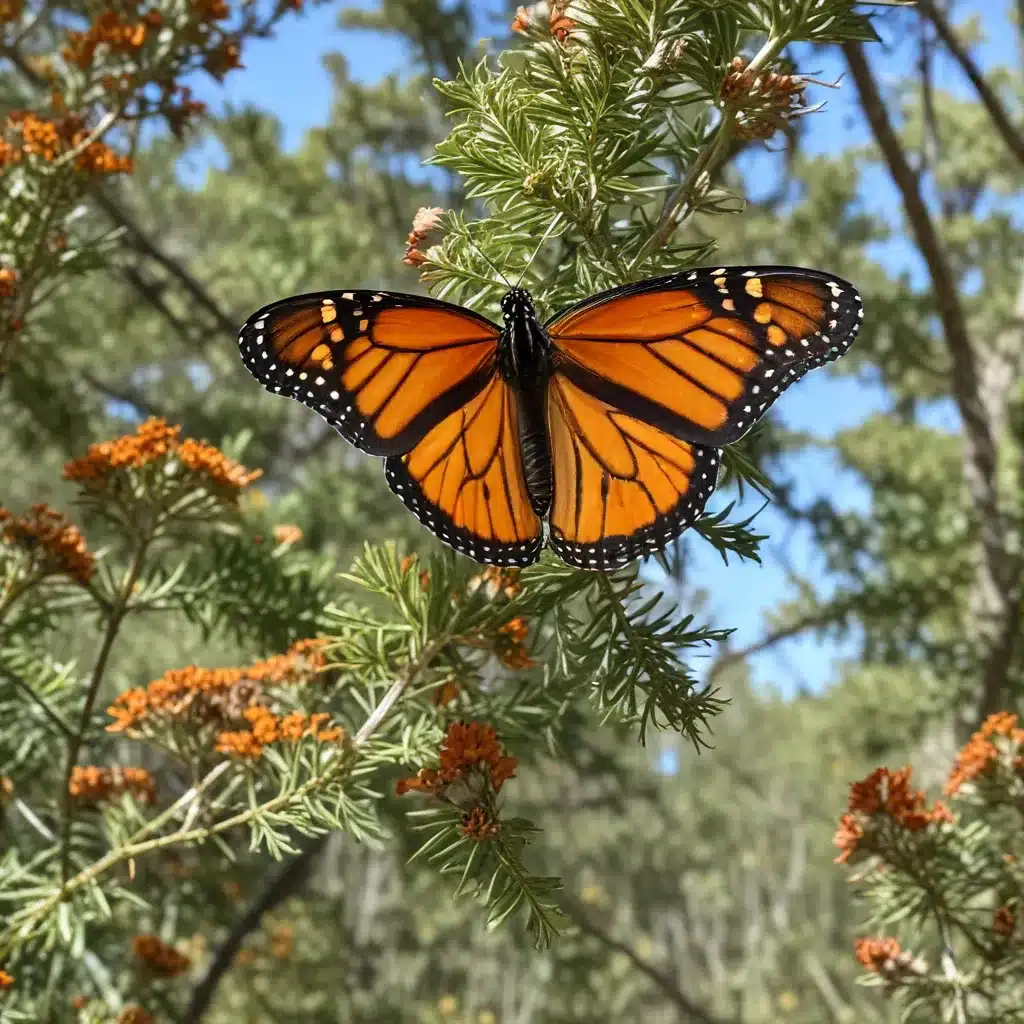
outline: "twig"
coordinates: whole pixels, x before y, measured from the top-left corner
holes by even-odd
[[[938,35],[973,86],[981,103],[988,113],[995,128],[1018,161],[1024,164],[1024,133],[1014,125],[1007,111],[994,89],[989,83],[969,53],[957,37],[944,12],[931,0],[918,0],[917,6],[922,15],[927,17],[934,26]]]
[[[680,1019],[697,1024],[741,1024],[737,1018],[720,1018],[695,1002],[679,989],[671,978],[639,955],[633,947],[617,939],[589,919],[581,909],[565,904],[562,911],[582,932],[596,939],[608,948],[625,956],[639,972],[646,976],[669,1000],[676,1007]]]
[[[150,542],[148,538],[140,541],[116,599],[111,607],[106,627],[92,672],[76,730],[69,736],[62,795],[61,866],[61,879],[67,883],[70,864],[70,842],[75,806],[70,787],[71,780],[85,736],[89,728],[94,706],[114,642],[127,611],[134,587],[141,574]]]

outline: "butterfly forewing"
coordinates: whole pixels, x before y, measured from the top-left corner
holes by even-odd
[[[786,389],[810,369],[841,356],[857,335],[863,313],[859,293],[846,281],[822,272],[784,267],[701,269],[627,286],[597,296],[560,313],[546,325],[556,351],[555,369],[592,395],[679,438],[704,445],[721,446],[740,439]]]
[[[427,298],[397,293],[363,291],[304,294],[269,305],[255,313],[243,326],[238,343],[245,366],[267,390],[295,399],[316,411],[349,442],[375,456],[408,452],[434,426],[479,393],[492,375],[500,329],[470,310]]]
[[[511,388],[496,374],[479,394],[441,421],[406,455],[387,458],[385,467],[388,484],[425,526],[451,546],[481,562],[502,565],[527,565],[537,560],[543,543],[541,521],[532,508],[526,482],[520,440],[518,408]]]

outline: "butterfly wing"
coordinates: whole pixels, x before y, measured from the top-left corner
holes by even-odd
[[[239,345],[245,367],[269,391],[295,399],[316,411],[349,442],[370,454],[383,456],[407,452],[435,426],[481,391],[492,375],[500,329],[486,319],[462,307],[419,296],[363,290],[299,295],[264,307],[250,317],[240,332]]]
[[[786,389],[809,370],[841,356],[854,341],[864,313],[859,295],[851,283],[815,270],[768,266],[693,270],[615,289],[579,303],[555,317],[545,326],[555,347],[555,369],[593,396],[638,419],[692,443],[719,447],[740,439]]]
[[[479,393],[435,425],[407,454],[388,457],[385,466],[387,483],[424,525],[447,544],[481,562],[500,565],[527,565],[537,560],[543,544],[542,523],[531,506],[520,443],[518,407],[514,393],[496,372]]]
[[[547,412],[551,447],[553,486],[550,516],[551,546],[564,561],[579,568],[604,569],[617,567],[664,547],[700,517],[717,481],[720,451],[710,446],[693,445],[627,413],[578,386],[567,374],[555,373],[549,383]]]

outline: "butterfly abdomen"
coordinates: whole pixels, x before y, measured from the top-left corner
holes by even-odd
[[[519,411],[520,443],[525,479],[532,509],[540,516],[546,515],[550,507],[552,488],[552,477],[550,447],[544,416],[545,387],[538,387],[517,392]]]

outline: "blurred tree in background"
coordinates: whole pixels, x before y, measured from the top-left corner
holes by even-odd
[[[197,512],[166,544],[112,653],[80,763],[143,766],[150,774],[76,775],[80,806],[64,860],[95,860],[88,794],[113,806],[104,822],[121,841],[144,821],[154,779],[160,813],[199,779],[178,777],[157,749],[101,730],[114,697],[188,665],[239,665],[291,649],[290,661],[248,672],[267,688],[316,669],[316,651],[291,646],[320,632],[348,637],[345,656],[384,674],[395,658],[388,608],[404,606],[414,624],[488,638],[510,672],[461,663],[484,679],[470,706],[521,759],[504,799],[541,830],[527,853],[531,870],[560,878],[564,934],[540,954],[521,924],[486,930],[486,912],[453,894],[421,857],[412,796],[373,801],[387,841],[359,842],[365,793],[337,794],[351,832],[311,840],[291,830],[300,818],[267,821],[262,850],[249,850],[244,828],[119,864],[115,897],[78,931],[74,899],[53,912],[52,946],[9,968],[14,983],[0,997],[2,1020],[543,1022],[681,1021],[699,1024],[1021,1020],[1024,896],[1020,729],[1009,716],[1022,701],[1024,333],[1024,119],[1020,73],[977,57],[981,36],[1015,32],[1024,47],[1020,12],[969,18],[939,0],[870,11],[881,46],[840,20],[836,38],[795,42],[770,55],[776,76],[840,68],[843,109],[870,141],[836,148],[815,143],[832,110],[793,117],[757,107],[758,84],[726,60],[704,81],[698,19],[712,18],[716,46],[749,62],[766,40],[740,27],[746,5],[595,0],[553,7],[448,0],[385,0],[337,15],[367,41],[389,36],[409,58],[403,73],[361,83],[340,54],[325,58],[335,92],[328,120],[287,149],[282,124],[258,108],[204,116],[181,83],[202,70],[220,78],[284,17],[309,17],[301,4],[156,3],[161,20],[140,21],[139,5],[40,5],[0,0],[0,115],[29,109],[58,133],[13,118],[0,142],[0,374],[0,494],[9,544],[49,528],[27,517],[34,502],[69,511],[87,484],[62,477],[63,464],[157,416],[264,472],[253,484],[240,466],[173,450],[145,457],[180,478]],[[738,448],[745,477],[771,481],[773,507],[814,543],[818,573],[787,567],[789,594],[750,647],[718,641],[694,668],[729,701],[700,751],[683,736],[604,721],[595,705],[558,703],[555,663],[530,671],[472,601],[502,605],[494,583],[425,556],[435,546],[387,490],[378,463],[353,452],[307,410],[263,393],[239,365],[235,333],[252,309],[290,293],[351,285],[419,289],[418,270],[457,300],[489,302],[467,234],[516,272],[558,204],[579,218],[547,258],[555,301],[616,282],[614,258],[634,238],[572,204],[550,164],[518,181],[523,218],[511,225],[467,183],[482,175],[453,134],[429,172],[421,164],[451,132],[450,108],[471,109],[473,74],[440,91],[488,52],[521,74],[531,46],[569,54],[592,25],[621,37],[671,6],[696,21],[621,58],[716,101],[727,75],[747,104],[718,137],[699,102],[673,120],[679,155],[658,151],[656,171],[692,187],[681,225],[650,271],[695,261],[713,245],[716,263],[786,263],[831,269],[860,287],[868,319],[853,353],[829,371],[885,396],[878,410],[850,427],[791,430],[775,414]],[[78,718],[100,624],[133,601],[132,559],[92,586],[111,599],[90,614],[81,589],[59,587],[0,625],[0,896],[0,924],[41,881],[20,848],[61,848],[59,803],[67,725]],[[804,633],[843,643],[847,653],[829,687],[793,693],[754,682],[749,659]],[[426,763],[445,727],[445,675],[425,665],[420,724],[373,752],[383,765]],[[701,622],[705,596],[690,530],[662,573],[643,574]],[[414,566],[374,549],[357,571],[372,594],[359,621],[323,617],[326,605],[348,608],[338,572],[383,539],[422,554]],[[804,456],[826,448],[868,495],[856,509],[803,485]],[[556,573],[508,596],[510,612],[539,622],[579,584]],[[400,262],[417,208],[456,210],[437,248]],[[95,495],[75,516],[96,553],[129,537]],[[469,590],[456,622],[429,600],[446,582]],[[334,692],[352,734],[372,703]],[[839,104],[824,83],[803,83],[801,105]],[[199,181],[188,162],[213,146],[224,158]],[[278,831],[300,850],[278,862],[266,854]],[[72,46],[57,105],[52,55]],[[295,777],[321,770],[308,734]],[[18,634],[54,653],[48,663],[27,660]],[[5,561],[6,585],[46,566]],[[708,162],[698,195],[688,175],[696,156]],[[53,192],[11,187],[19,172]],[[815,5],[778,3],[800,21]],[[885,189],[895,197],[887,209],[864,198]],[[530,745],[528,707],[546,745]],[[362,632],[381,621],[379,652]],[[593,207],[627,215],[603,194]],[[32,179],[31,160],[58,169]]]

